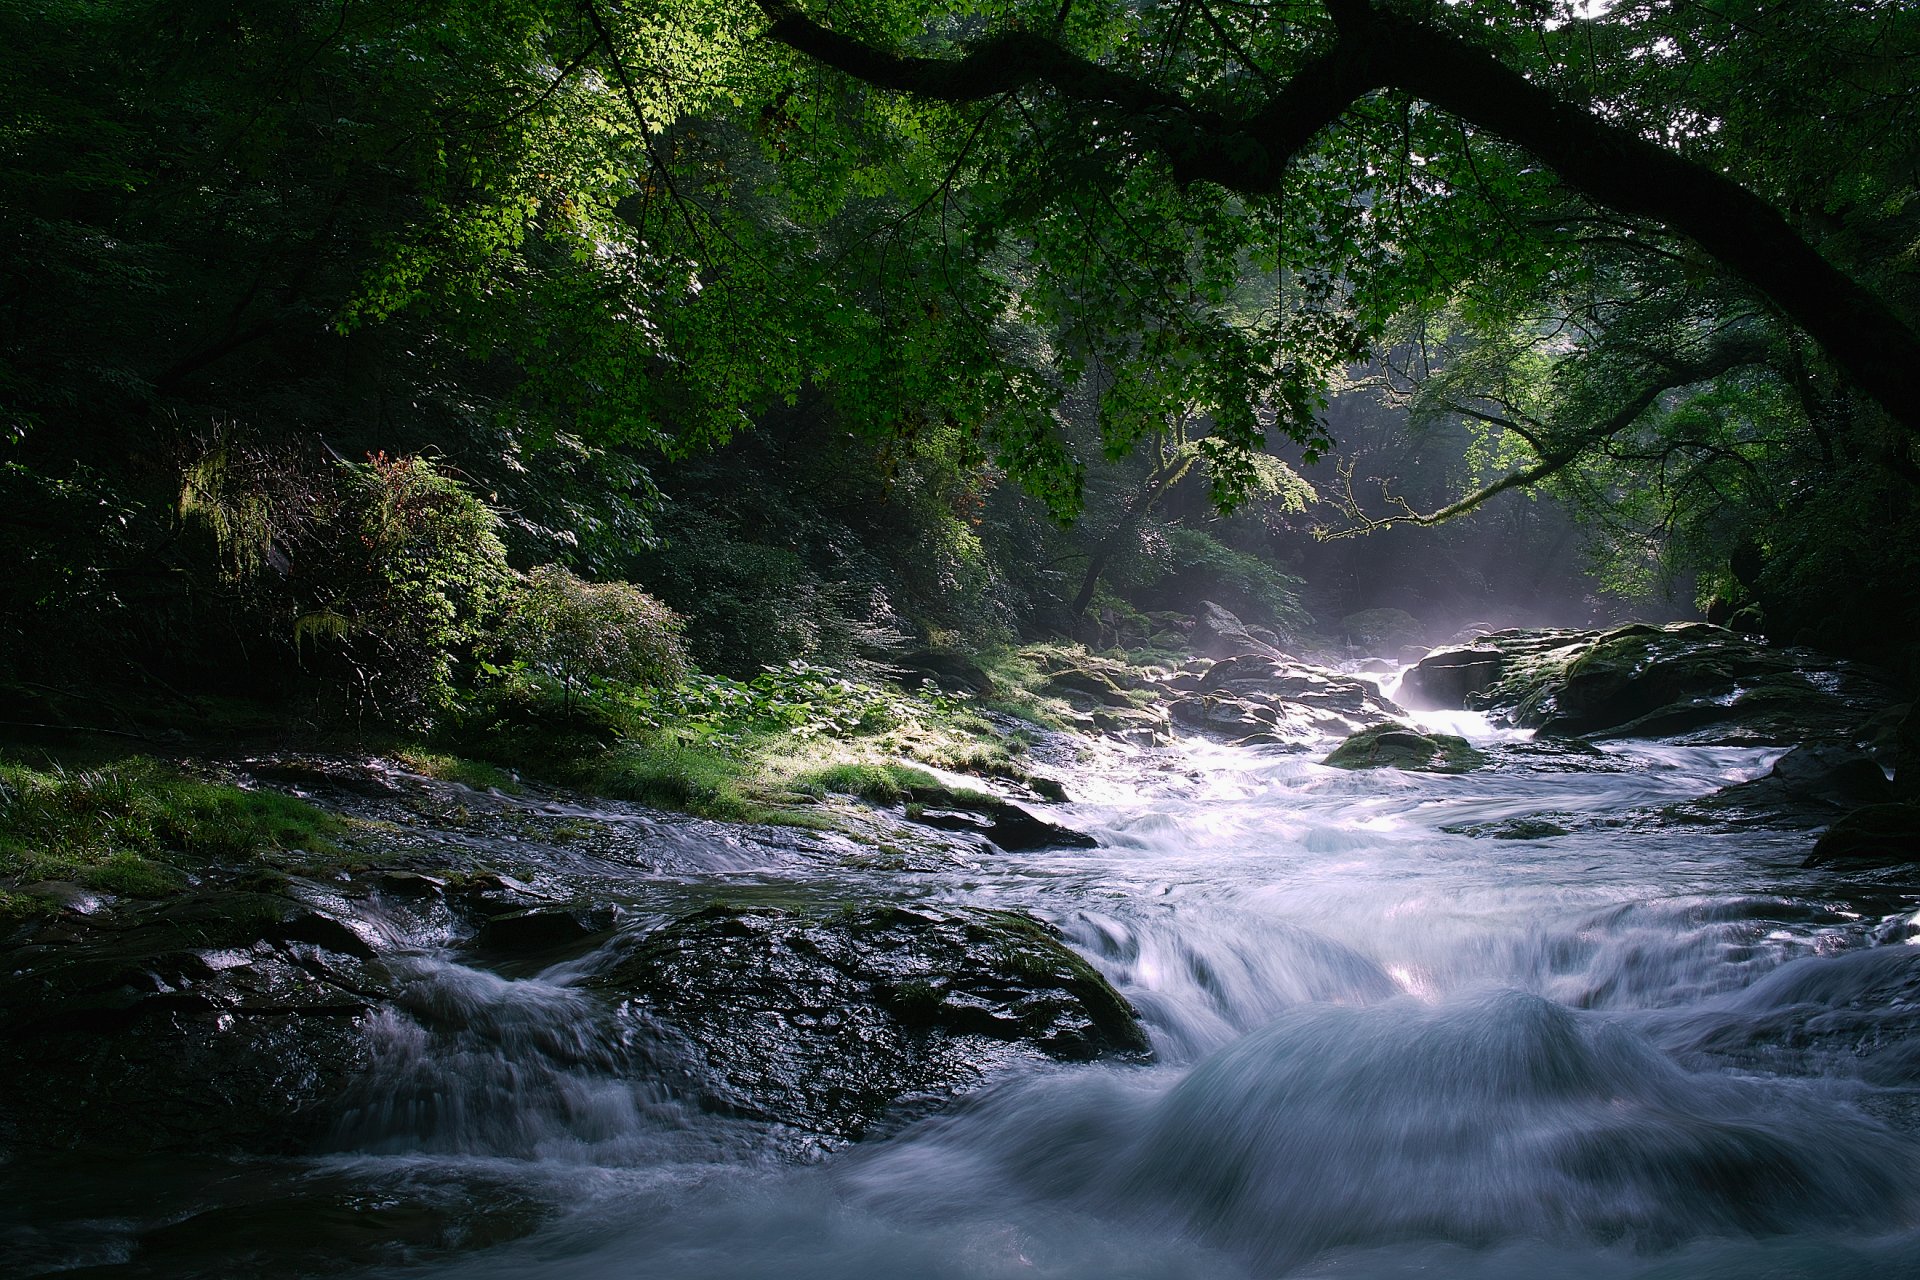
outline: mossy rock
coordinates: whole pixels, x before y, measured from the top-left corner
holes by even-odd
[[[1065,669],[1051,676],[1039,691],[1049,696],[1069,698],[1076,695],[1114,706],[1132,706],[1127,690],[1138,686],[1139,680],[1118,678],[1113,671],[1081,667]]]
[[[1637,737],[1744,746],[1851,741],[1857,728],[1895,701],[1891,687],[1868,670],[1805,650],[1775,647],[1706,623],[1658,625],[1632,624],[1604,632],[1501,632],[1485,637],[1475,646],[1502,654],[1499,680],[1466,698],[1467,706],[1487,710],[1548,736]]]
[[[1413,771],[1455,774],[1468,772],[1487,764],[1487,757],[1475,749],[1462,737],[1444,734],[1425,734],[1399,724],[1387,724],[1364,729],[1350,736],[1322,762],[1328,766],[1351,769],[1390,767]]]
[[[921,906],[865,905],[830,913],[716,903],[663,926],[587,985],[621,999],[621,1015],[646,1026],[662,1044],[679,1046],[689,1082],[717,1106],[831,1135],[855,1138],[904,1101],[945,1098],[979,1084],[984,1069],[1014,1050],[1066,1060],[1145,1055],[1149,1045],[1131,1007],[1096,970],[1032,918],[1005,911]]]

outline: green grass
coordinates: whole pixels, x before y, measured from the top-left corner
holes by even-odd
[[[457,783],[479,790],[497,790],[507,794],[516,794],[522,789],[517,779],[507,770],[496,765],[449,754],[408,747],[395,751],[394,757],[398,762],[423,775],[437,780]]]
[[[752,768],[744,761],[719,750],[668,740],[625,743],[586,765],[585,784],[604,796],[721,819],[754,821],[767,807],[748,797]]]
[[[791,777],[790,784],[794,790],[811,795],[839,794],[853,796],[876,803],[898,803],[914,788],[933,788],[939,785],[933,776],[924,770],[903,764],[887,762],[841,762],[798,772]]]
[[[130,757],[84,768],[38,767],[0,760],[0,879],[8,882],[0,896],[0,914],[18,914],[33,896],[21,889],[39,881],[65,881],[136,897],[160,897],[182,886],[190,874],[210,866],[245,864],[268,850],[299,849],[322,855],[338,852],[337,840],[348,829],[343,821],[301,801],[272,792],[248,790],[193,778],[170,766],[142,757]]]

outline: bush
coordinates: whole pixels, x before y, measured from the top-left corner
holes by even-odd
[[[589,583],[557,565],[543,565],[521,575],[510,596],[500,638],[520,660],[540,674],[559,683],[569,707],[574,691],[597,679],[650,688],[672,684],[689,674],[683,639],[684,622],[673,610],[627,582]]]

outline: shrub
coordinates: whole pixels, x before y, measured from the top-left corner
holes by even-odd
[[[500,637],[530,668],[560,684],[569,705],[574,691],[592,681],[604,680],[645,687],[670,685],[688,674],[681,617],[664,604],[627,582],[589,583],[557,565],[543,565],[521,576],[511,593]]]
[[[440,474],[426,457],[388,457],[383,452],[350,469],[357,527],[367,555],[367,589],[348,616],[351,631],[372,641],[392,674],[404,676],[398,688],[407,699],[430,706],[450,703],[455,654],[482,636],[511,581],[495,513],[454,478]]]

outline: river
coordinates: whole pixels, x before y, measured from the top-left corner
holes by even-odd
[[[1762,773],[1778,751],[1617,743],[1594,755],[1560,752],[1454,714],[1496,764],[1466,776],[1330,770],[1308,755],[1187,740],[1166,750],[1108,747],[1062,767],[1077,801],[1060,812],[1102,847],[956,858],[947,867],[862,876],[730,846],[685,883],[838,895],[852,892],[1022,908],[1058,926],[1138,1007],[1156,1048],[1152,1064],[1031,1066],[937,1113],[849,1147],[698,1111],[665,1087],[631,1080],[578,1032],[584,958],[514,978],[468,968],[449,953],[417,958],[418,998],[471,1032],[433,1038],[403,1017],[382,1027],[383,1106],[364,1108],[314,1173],[369,1187],[440,1184],[544,1215],[531,1235],[428,1265],[425,1274],[470,1277],[1191,1277],[1876,1276],[1920,1270],[1915,1086],[1920,1080],[1920,964],[1913,896],[1895,881],[1801,870],[1806,834],[1677,822],[1659,808]],[[1500,840],[1487,831],[1543,815],[1566,834]]]
[[[1075,800],[1050,815],[1100,838],[1099,848],[1003,853],[953,838],[931,855],[877,867],[846,837],[734,827],[548,799],[542,820],[588,831],[540,854],[628,906],[627,936],[715,895],[827,904],[876,898],[1021,909],[1052,924],[1134,1003],[1153,1041],[1152,1061],[1079,1065],[1020,1057],[958,1103],[922,1106],[854,1144],[711,1111],[646,1067],[650,1053],[583,983],[625,939],[482,969],[457,930],[414,932],[390,961],[405,995],[371,1020],[372,1055],[321,1155],[279,1160],[54,1160],[0,1169],[14,1189],[0,1232],[29,1272],[80,1267],[102,1277],[334,1275],[485,1278],[1244,1280],[1253,1277],[1890,1277],[1920,1272],[1920,922],[1905,872],[1802,870],[1810,836],[1761,824],[1694,820],[1667,807],[1765,772],[1780,749],[1542,743],[1467,713],[1430,713],[1427,726],[1467,733],[1493,762],[1462,776],[1325,768],[1316,753],[1187,739],[1157,749],[1062,737],[1039,749]]]

